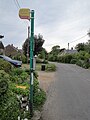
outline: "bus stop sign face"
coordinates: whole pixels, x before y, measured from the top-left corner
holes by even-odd
[[[24,8],[23,8],[19,10],[19,17],[22,19],[26,19],[30,20],[30,9]]]

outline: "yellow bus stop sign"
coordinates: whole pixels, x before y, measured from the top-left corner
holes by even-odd
[[[22,19],[26,19],[30,20],[30,9],[24,8],[23,8],[19,10],[19,17]]]

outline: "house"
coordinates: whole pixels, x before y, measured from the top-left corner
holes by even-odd
[[[5,54],[6,56],[10,56],[10,57],[14,56],[18,54],[18,48],[14,47],[12,43],[10,46],[10,44],[6,46],[5,49]]]
[[[70,49],[72,50],[66,49],[68,50],[64,50],[61,55],[70,54],[78,53],[78,51],[76,50]]]

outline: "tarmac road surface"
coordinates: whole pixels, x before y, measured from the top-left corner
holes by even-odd
[[[75,65],[69,64],[62,64],[56,63],[57,69],[56,73],[55,74],[55,78],[53,82],[51,84],[48,91],[47,100],[43,108],[42,113],[42,119],[45,120],[90,120],[90,70],[84,69]]]

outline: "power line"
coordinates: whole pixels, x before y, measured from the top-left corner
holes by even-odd
[[[69,43],[72,43],[77,41],[87,36],[87,34],[83,36],[70,42]],[[48,46],[50,46],[61,43],[59,41],[58,43],[48,44],[46,45]],[[63,44],[66,45],[67,43]]]
[[[21,8],[19,3],[18,0],[16,0],[16,2],[19,8]]]
[[[16,0],[14,0],[15,5],[17,8],[18,9],[19,8],[16,2]]]
[[[14,2],[17,8],[20,9],[21,8],[19,3],[18,0],[14,0]],[[27,25],[29,25],[25,22],[24,20],[24,24]]]
[[[19,2],[16,0],[14,0],[14,2],[17,8],[21,8]]]
[[[70,43],[76,42],[77,41],[87,36],[87,34],[73,41],[69,42]]]

